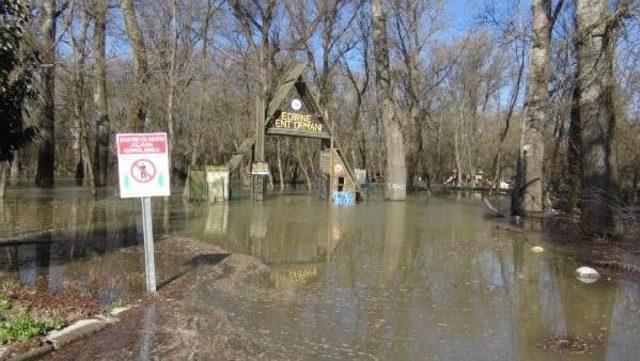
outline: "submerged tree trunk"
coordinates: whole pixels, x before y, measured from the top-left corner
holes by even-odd
[[[281,153],[281,148],[280,139],[276,140],[277,165],[279,177],[279,183],[280,187],[279,192],[283,192],[284,190],[284,176],[282,164]]]
[[[377,96],[380,101],[381,117],[385,130],[385,139],[387,154],[387,184],[386,197],[390,200],[406,200],[406,183],[407,173],[403,140],[403,134],[395,116],[395,107],[391,84],[389,57],[389,50],[387,28],[387,16],[381,0],[371,0],[373,20],[373,38]]]
[[[92,158],[89,145],[89,129],[88,120],[86,116],[84,95],[85,85],[86,42],[86,36],[89,25],[86,10],[81,7],[79,8],[81,18],[80,35],[77,39],[72,29],[70,32],[70,37],[76,63],[73,77],[74,83],[74,116],[77,127],[76,131],[79,139],[80,155],[80,162],[77,166],[81,169],[85,185],[89,184],[92,194],[96,195],[95,182],[93,170]]]
[[[78,186],[82,185],[83,180],[85,175],[81,147],[80,125],[80,121],[79,117],[75,115],[76,110],[74,104],[74,115],[73,126],[71,130],[73,141],[72,147],[73,151],[73,158],[74,170],[75,184]],[[74,102],[78,100],[76,99]]]
[[[55,103],[54,104],[55,83],[56,39],[56,0],[47,0],[42,3],[42,31],[44,39],[40,57],[41,61],[40,68],[40,86],[42,106],[38,115],[38,125],[40,136],[40,143],[39,147],[37,169],[35,181],[37,186],[44,188],[51,188],[54,184],[55,152],[54,139]]]
[[[1,161],[3,162],[0,162],[0,201],[4,198],[6,186],[9,170],[9,163],[5,161]]]
[[[414,191],[416,186],[415,181],[416,177],[420,174],[420,162],[422,150],[422,128],[421,121],[417,104],[412,104],[410,107],[408,119],[409,123],[406,127],[410,129],[404,134],[408,145],[405,149],[405,162],[407,170],[406,185],[406,189],[409,191]]]
[[[525,67],[525,50],[524,47],[519,51],[516,52],[522,55],[519,58],[519,63],[515,86],[513,90],[505,119],[505,126],[500,135],[500,142],[492,164],[491,185],[490,193],[494,190],[499,192],[501,183],[503,166],[502,161],[506,141],[511,127],[511,123],[519,97],[523,75]],[[521,177],[522,170],[520,166],[520,162],[517,163],[516,170],[516,179],[522,178]],[[521,199],[515,199],[512,194],[512,208],[517,209],[516,205],[521,204]],[[521,194],[517,191],[514,191],[514,194]]]
[[[106,3],[98,0],[94,12],[93,50],[95,61],[95,75],[94,98],[96,133],[95,156],[95,161],[96,185],[101,187],[106,186],[108,175],[108,166],[109,144],[110,129],[106,88],[106,64],[105,60],[106,50],[106,18],[107,10]]]
[[[531,62],[527,82],[526,109],[525,124],[521,136],[518,175],[519,184],[513,189],[516,194],[515,213],[522,215],[541,212],[543,208],[543,173],[544,151],[544,126],[549,117],[549,92],[548,87],[550,78],[551,44],[551,29],[552,23],[551,0],[535,0],[533,4],[533,36],[531,46]]]
[[[618,196],[618,186],[612,145],[615,139],[614,84],[614,39],[607,19],[607,0],[577,0],[578,69],[579,104],[582,144],[582,175],[581,214],[582,228],[589,236],[613,236],[619,233]]]
[[[14,185],[18,184],[20,179],[22,166],[21,165],[20,151],[15,151],[14,154],[13,161],[12,159],[9,178],[9,180],[13,186]]]
[[[140,132],[144,130],[147,110],[146,99],[147,85],[149,78],[147,53],[142,32],[139,26],[135,11],[133,0],[121,0],[121,8],[125,22],[127,35],[133,48],[135,81],[134,88],[135,93],[132,97],[127,122],[127,128],[131,131],[136,132]]]
[[[458,188],[462,187],[462,164],[460,155],[459,134],[459,129],[462,115],[455,116],[456,120],[456,124],[454,126],[454,151],[456,170],[456,183],[455,183]]]
[[[312,189],[312,184],[310,175],[309,170],[305,165],[304,162],[302,155],[301,156],[300,144],[296,138],[295,146],[295,150],[294,155],[297,162],[305,178],[305,182],[307,187],[307,190],[311,191]]]

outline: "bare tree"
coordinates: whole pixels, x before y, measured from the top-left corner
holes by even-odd
[[[120,0],[122,12],[124,18],[128,37],[132,46],[134,55],[134,71],[135,75],[134,96],[132,97],[127,122],[129,130],[137,132],[144,130],[147,111],[147,105],[146,92],[148,91],[147,86],[149,79],[149,68],[146,48],[144,38],[138,22],[133,0]]]
[[[108,163],[110,136],[110,123],[107,97],[106,55],[106,23],[107,7],[105,2],[99,0],[94,3],[93,12],[94,25],[93,36],[93,54],[95,59],[94,80],[94,97],[93,97],[95,112],[96,135],[95,148],[95,162],[96,186],[104,186],[107,184],[108,172]]]
[[[55,154],[55,139],[54,134],[55,112],[55,67],[57,46],[56,45],[56,33],[58,12],[56,0],[46,0],[41,3],[41,30],[43,34],[43,41],[41,46],[40,65],[41,72],[40,81],[42,104],[38,117],[38,126],[40,134],[40,143],[39,147],[37,169],[35,182],[39,187],[50,188],[54,186]]]
[[[362,75],[359,81],[357,72],[353,69],[349,62],[343,55],[343,64],[346,75],[355,92],[356,102],[352,122],[352,134],[357,137],[351,138],[359,144],[353,147],[358,149],[359,157],[352,155],[352,160],[361,167],[366,170],[368,165],[367,158],[367,143],[366,139],[367,127],[367,123],[362,115],[365,97],[370,85],[370,77],[371,72],[369,59],[370,51],[370,41],[368,19],[360,19],[359,23],[360,27],[360,43],[362,62]]]
[[[175,144],[175,122],[174,118],[175,114],[175,104],[177,81],[178,76],[177,72],[178,70],[177,59],[179,34],[178,19],[178,0],[171,0],[171,37],[170,54],[169,81],[169,85],[167,103],[167,129],[170,148],[169,146],[171,164],[170,171],[171,176],[174,173],[172,168],[175,163],[175,156],[173,151],[171,150]]]
[[[618,182],[614,148],[616,120],[614,95],[615,89],[614,59],[616,40],[614,29],[620,24],[620,19],[629,9],[631,1],[621,1],[614,14],[609,14],[607,0],[576,0],[576,20],[578,68],[577,72],[578,96],[578,103],[581,131],[582,176],[581,217],[583,231],[592,236],[610,236],[619,234]]]
[[[432,111],[432,105],[433,93],[450,72],[452,67],[450,62],[442,62],[437,53],[430,52],[435,44],[435,35],[442,29],[443,1],[439,0],[394,0],[392,24],[395,29],[395,41],[402,65],[396,71],[399,87],[402,91],[398,100],[402,106],[396,109],[400,118],[406,146],[405,150],[407,161],[407,189],[413,189],[416,176],[421,175],[425,172],[425,130],[428,118]]]
[[[526,108],[525,124],[523,128],[517,178],[519,181],[515,188],[516,196],[514,204],[515,211],[521,215],[543,211],[543,174],[544,152],[544,127],[549,118],[549,92],[551,53],[552,15],[552,0],[535,0],[533,4],[533,34],[531,42],[530,66],[527,83]]]
[[[89,134],[89,127],[85,109],[85,69],[87,50],[87,35],[89,23],[87,9],[83,6],[72,1],[69,19],[69,34],[74,55],[75,67],[73,71],[74,97],[74,107],[73,111],[74,121],[74,131],[77,135],[79,141],[80,153],[80,160],[77,164],[78,171],[85,180],[85,184],[89,185],[93,194],[96,194],[94,173],[93,172],[92,155],[90,151]],[[71,23],[76,13],[80,18],[79,34],[76,34]]]
[[[374,56],[376,75],[376,85],[377,95],[380,100],[380,108],[381,116],[385,129],[385,134],[387,157],[387,184],[386,197],[390,200],[406,200],[406,171],[405,155],[402,132],[398,121],[395,116],[395,103],[392,90],[389,60],[389,49],[387,29],[387,14],[380,0],[371,0],[373,32]]]
[[[202,43],[200,58],[201,85],[199,98],[198,111],[198,124],[203,124],[205,117],[205,109],[206,97],[208,74],[209,30],[213,15],[217,9],[213,5],[213,0],[207,0],[206,12],[200,28],[200,36]],[[194,167],[198,161],[199,149],[202,138],[202,132],[198,131],[196,137],[190,156],[189,166]]]

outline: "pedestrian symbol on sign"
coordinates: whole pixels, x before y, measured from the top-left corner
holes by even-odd
[[[132,165],[130,171],[131,175],[136,182],[143,183],[147,183],[154,179],[156,175],[156,168],[154,164],[150,161],[145,159],[135,160]]]

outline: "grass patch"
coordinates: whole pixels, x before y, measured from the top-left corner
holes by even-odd
[[[11,312],[12,305],[10,301],[5,299],[0,299],[0,345],[10,342],[23,341],[45,333],[50,330],[58,328],[62,326],[62,321],[57,317],[49,319],[37,319],[25,313],[13,314]]]
[[[0,322],[0,344],[4,344],[9,342],[24,341],[37,336],[42,335],[51,330],[56,329],[62,326],[62,323],[59,318],[41,320],[33,318],[30,316],[22,314],[17,316],[12,316],[7,319]]]
[[[108,312],[116,308],[119,308],[124,307],[128,304],[126,300],[123,298],[119,297],[116,299],[108,304],[103,306],[102,309],[103,312]]]

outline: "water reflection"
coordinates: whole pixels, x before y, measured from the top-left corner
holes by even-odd
[[[154,306],[149,306],[144,310],[142,318],[142,323],[140,331],[140,340],[139,355],[138,359],[143,361],[150,360],[152,345],[155,333],[156,326],[155,321],[156,315],[156,311]]]
[[[119,253],[119,250],[138,243],[135,228],[135,219],[128,211],[128,205],[124,207],[111,202],[96,202],[88,197],[72,197],[65,199],[44,196],[36,199],[26,198],[17,198],[6,200],[4,210],[10,210],[0,228],[0,261],[0,275],[4,277],[15,278],[24,284],[32,286],[39,292],[56,292],[69,285],[77,286],[81,293],[93,295],[100,303],[107,303],[122,295],[137,295],[139,278],[135,275],[139,267],[135,258]],[[12,219],[7,223],[6,218]]]
[[[223,235],[227,233],[229,207],[228,203],[217,203],[208,205],[207,210],[205,224],[203,233],[208,234],[212,234]]]
[[[613,309],[606,354],[606,360],[631,360],[638,357],[638,330],[640,330],[640,319],[638,315],[640,312],[640,289],[637,284],[627,282],[623,282],[616,293]]]
[[[296,297],[292,304],[273,306],[247,300],[245,304],[203,291],[203,297],[214,305],[239,315],[241,326],[260,332],[266,328],[276,342],[299,347],[306,352],[301,358],[335,357],[342,358],[420,359],[427,355],[437,358],[512,359],[553,359],[559,356],[543,348],[545,339],[563,336],[575,336],[598,343],[611,321],[612,308],[619,285],[607,282],[585,285],[575,281],[573,274],[576,264],[551,252],[536,254],[529,251],[530,245],[500,233],[491,222],[483,220],[481,209],[437,199],[415,199],[409,202],[369,204],[344,209],[318,204],[310,211],[303,200],[289,199],[272,206],[264,220],[264,209],[246,209],[248,219],[267,228],[259,246],[250,250],[272,264],[276,288],[293,287]],[[232,204],[230,212],[231,231],[224,240],[230,248],[243,243],[232,230],[243,227],[232,224],[240,219]],[[584,355],[585,359],[601,359],[611,346],[594,344],[592,354]],[[637,335],[635,329],[622,328]]]
[[[287,296],[278,302],[261,302],[253,298],[198,289],[191,299],[200,308],[222,309],[235,316],[232,320],[256,335],[268,334],[274,342],[299,351],[300,359],[336,358],[422,359],[426,357],[450,359],[555,359],[559,356],[541,347],[548,338],[574,336],[599,342],[584,359],[632,359],[639,350],[640,302],[638,284],[601,281],[585,286],[572,276],[577,265],[541,239],[535,241],[549,251],[538,254],[528,251],[532,244],[497,229],[492,221],[484,219],[479,200],[465,195],[461,200],[438,198],[415,197],[406,202],[370,202],[341,209],[309,196],[287,195],[256,203],[246,200],[224,204],[184,203],[180,198],[154,202],[155,232],[190,236],[234,251],[254,255],[270,265],[268,284],[260,283],[256,287],[272,287]],[[133,294],[140,286],[141,267],[138,258],[120,251],[137,242],[138,203],[105,198],[95,203],[85,197],[68,197],[64,199],[8,199],[2,206],[0,237],[12,237],[26,229],[39,235],[0,248],[0,270],[14,272],[24,283],[35,284],[39,278],[48,280],[44,287],[50,291],[56,287],[56,281],[78,281],[90,292],[105,300],[116,294]],[[141,342],[140,355],[145,356],[153,343]],[[115,282],[113,275],[132,274],[125,282]]]

